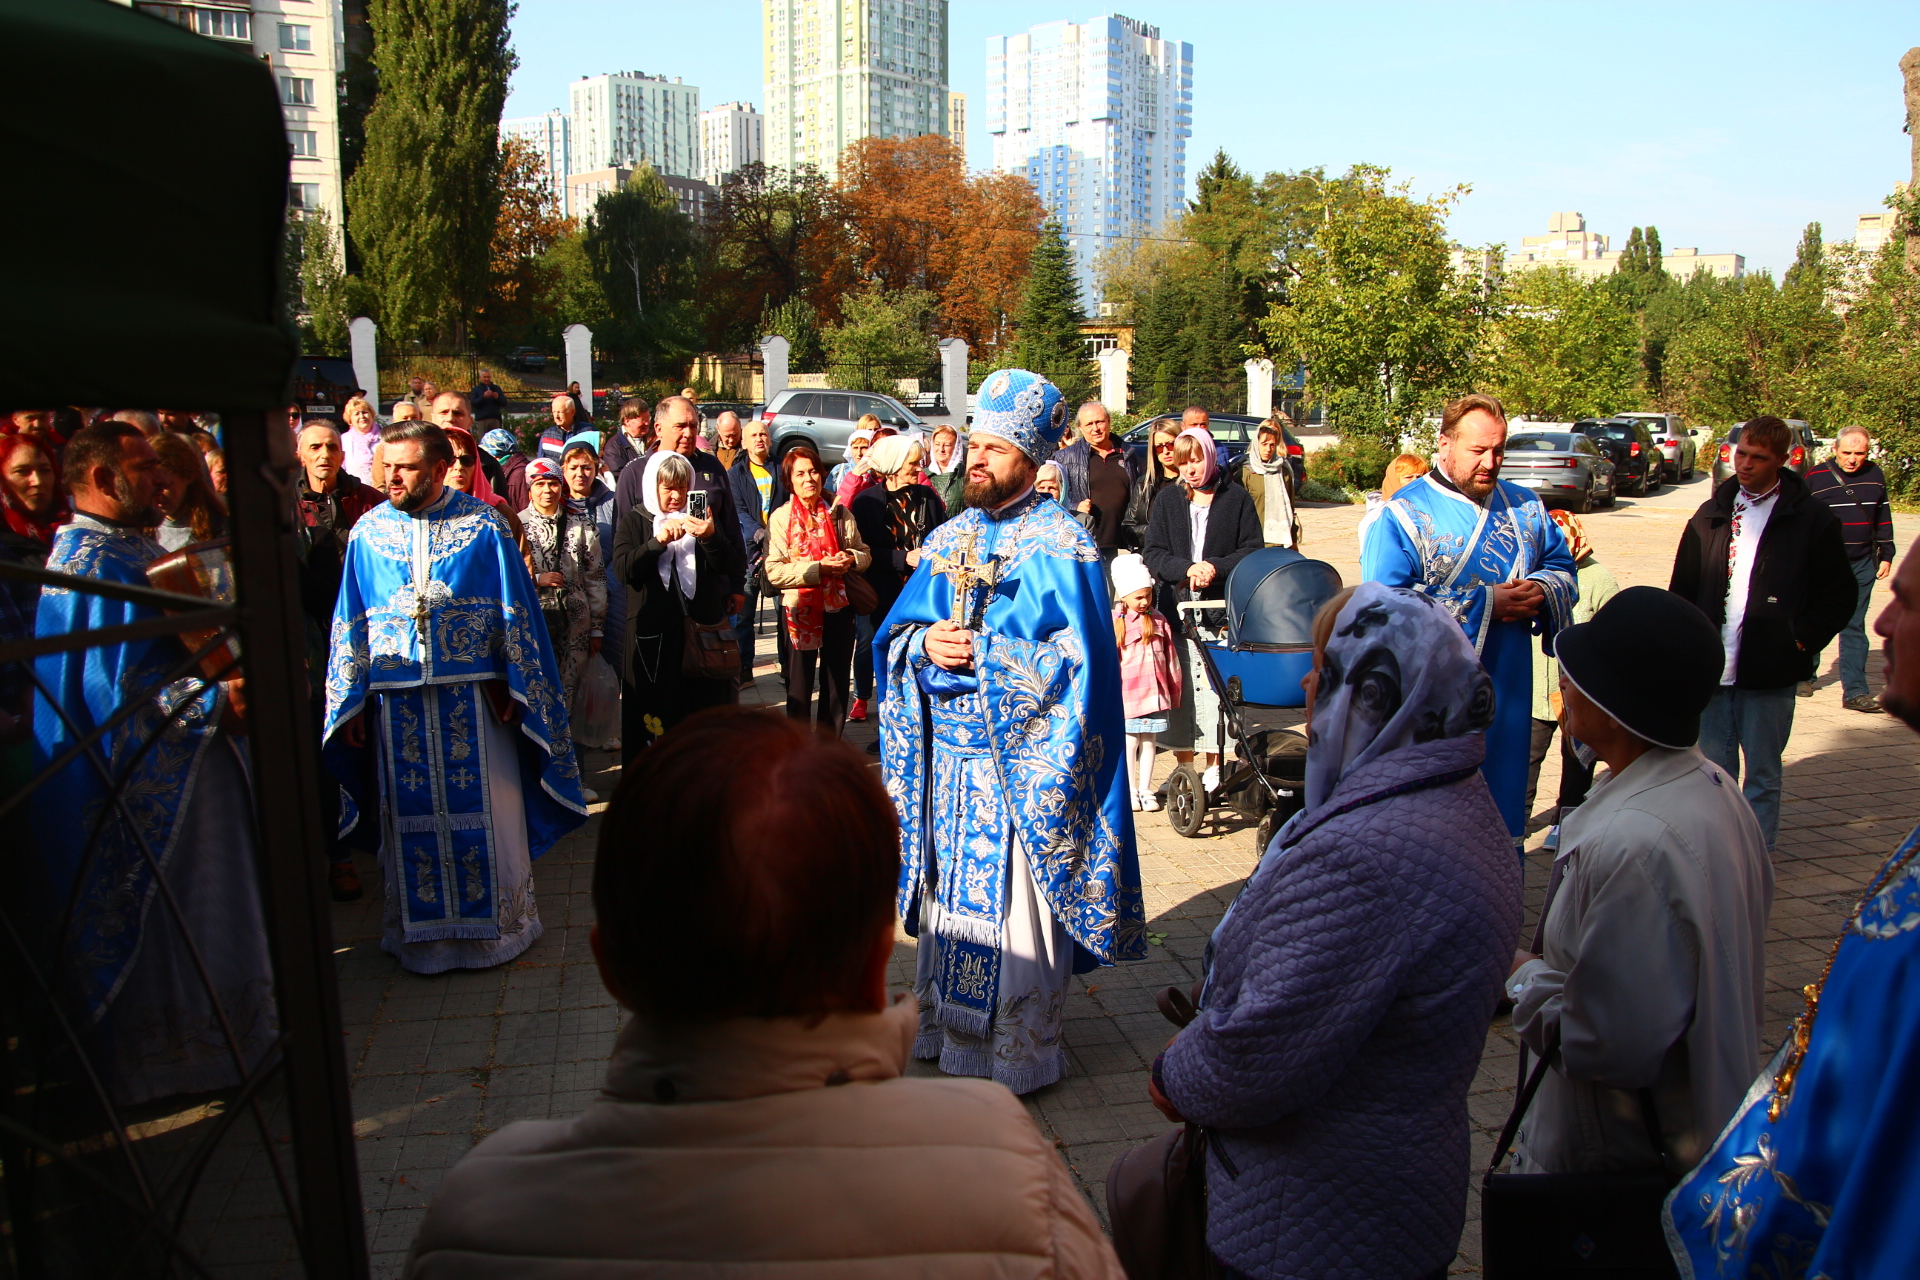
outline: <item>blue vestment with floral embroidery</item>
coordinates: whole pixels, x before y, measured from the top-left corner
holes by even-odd
[[[1768,1119],[1776,1097],[1775,1081],[1793,1040],[1760,1075],[1740,1108],[1701,1163],[1669,1195],[1666,1210],[1667,1235],[1682,1274],[1690,1280],[1906,1280],[1920,1273],[1920,1161],[1915,1155],[1915,1137],[1920,1131],[1920,857],[1900,868],[1848,925],[1821,992],[1809,1042],[1779,1120]],[[1920,840],[1916,827],[1889,861],[1905,859]]]
[[[1549,656],[1554,633],[1570,624],[1579,593],[1575,565],[1563,535],[1535,494],[1511,482],[1499,481],[1484,502],[1474,502],[1434,471],[1404,485],[1366,528],[1361,554],[1362,579],[1415,590],[1440,602],[1462,626],[1495,685],[1495,720],[1486,733],[1487,753],[1481,770],[1515,842],[1524,835],[1531,735],[1532,633],[1543,634]],[[1546,600],[1532,622],[1493,620],[1492,587],[1521,579],[1539,582]]]
[[[398,879],[401,936],[405,943],[493,939],[528,907],[511,876],[502,877],[502,823],[524,823],[526,852],[536,858],[585,820],[586,809],[558,673],[532,582],[506,524],[491,506],[451,488],[418,516],[385,504],[367,513],[352,528],[332,630],[326,680],[325,755],[362,814],[382,814],[389,875]],[[485,691],[491,682],[518,706],[517,731],[508,737],[488,732],[485,718],[496,714]],[[367,748],[349,748],[339,729],[368,709]],[[364,749],[381,749],[381,794],[368,794]],[[518,803],[504,803],[499,793],[502,773],[518,776]],[[500,743],[511,742],[512,761],[491,758]],[[510,848],[520,848],[520,832],[503,833]]]
[[[941,1015],[949,1025],[980,1035],[994,1022],[1014,840],[1018,840],[1047,906],[1073,940],[1076,972],[1145,955],[1144,915],[1131,817],[1118,657],[1098,551],[1091,538],[1057,502],[1031,493],[993,514],[971,508],[937,528],[922,548],[922,561],[875,635],[883,772],[901,819],[903,852],[897,904],[911,934],[931,933],[942,940]],[[923,651],[926,629],[951,615],[954,578],[934,571],[936,560],[958,560],[969,547],[973,558],[997,565],[997,582],[980,590],[972,671],[958,674],[934,666]]]
[[[51,654],[35,658],[36,694],[33,724],[36,768],[45,768],[131,702],[135,712],[97,742],[94,750],[75,759],[41,787],[32,808],[36,835],[68,952],[77,958],[88,1016],[99,1020],[126,980],[158,891],[155,868],[168,869],[176,853],[179,819],[190,804],[202,760],[216,738],[225,696],[221,686],[205,684],[178,639],[164,636]],[[49,570],[146,588],[146,566],[165,552],[141,533],[79,513],[56,533],[46,566]],[[157,608],[49,585],[43,590],[36,616],[36,634],[43,637],[75,634],[159,617]],[[101,770],[112,777],[117,804]]]

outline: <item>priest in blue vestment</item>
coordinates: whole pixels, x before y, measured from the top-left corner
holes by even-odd
[[[1461,624],[1495,685],[1495,721],[1487,731],[1483,772],[1516,847],[1524,839],[1531,730],[1532,634],[1544,635],[1549,656],[1553,634],[1571,623],[1578,587],[1575,564],[1563,536],[1536,496],[1523,487],[1498,479],[1508,431],[1504,410],[1494,397],[1474,393],[1446,406],[1434,470],[1402,487],[1364,531],[1361,558],[1363,580],[1416,590],[1439,601]]]
[[[71,963],[62,983],[77,994],[80,1024],[90,1029],[94,1060],[116,1102],[125,1104],[234,1086],[259,1063],[278,1031],[257,868],[247,754],[238,708],[241,680],[206,680],[179,638],[168,635],[40,655],[33,666],[39,686],[33,721],[36,769],[45,769],[131,706],[133,712],[43,784],[32,805],[33,830],[45,877],[50,942]],[[158,524],[157,490],[168,482],[152,447],[135,426],[114,422],[81,428],[66,447],[63,467],[76,512],[53,538],[48,570],[146,588],[146,567],[166,553],[141,531]],[[37,636],[69,635],[157,619],[158,608],[49,584],[35,614]]]
[[[535,591],[514,539],[495,508],[444,484],[453,453],[444,431],[428,423],[403,423],[382,433],[389,503],[362,516],[350,534],[330,643],[323,739],[329,764],[351,794],[369,774],[358,753],[377,752],[378,795],[352,794],[358,822],[378,815],[386,896],[382,945],[412,972],[497,966],[523,953],[541,934],[530,863],[585,820],[586,809],[558,673]]]
[[[1099,549],[1070,513],[1032,489],[1038,466],[1053,454],[1067,428],[1067,408],[1053,384],[1031,372],[1007,368],[985,379],[972,429],[965,494],[969,509],[935,530],[875,640],[883,771],[903,826],[899,908],[919,946],[916,991],[922,1016],[914,1053],[950,1074],[992,1078],[1020,1094],[1051,1084],[1067,1072],[1060,1031],[1068,975],[1145,954],[1144,915],[1131,819],[1118,659]]]
[[[1691,1280],[1768,1278],[1772,1280],[1906,1280],[1920,1274],[1920,1162],[1915,1140],[1920,1131],[1920,826],[1883,862],[1843,927],[1822,979],[1807,988],[1806,1008],[1706,1157],[1670,1194],[1666,1207],[1668,1240],[1682,1275]],[[1910,550],[1894,580],[1894,596],[1875,622],[1887,656],[1884,708],[1920,733],[1920,556]]]

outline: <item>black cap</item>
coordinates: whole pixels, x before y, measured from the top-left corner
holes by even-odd
[[[1616,593],[1589,622],[1564,629],[1554,637],[1554,653],[1571,682],[1591,701],[1633,733],[1655,745],[1677,749],[1694,745],[1698,741],[1700,716],[1718,688],[1726,659],[1719,630],[1697,606],[1672,592],[1649,586],[1634,586]],[[1647,641],[1659,637],[1663,680],[1648,681]]]

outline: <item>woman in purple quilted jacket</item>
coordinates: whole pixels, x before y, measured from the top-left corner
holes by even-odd
[[[1212,937],[1200,1013],[1156,1061],[1150,1091],[1161,1110],[1207,1129],[1208,1243],[1227,1275],[1268,1279],[1439,1280],[1453,1261],[1464,1222],[1469,1150],[1467,1095],[1521,924],[1521,874],[1498,810],[1479,772],[1494,689],[1459,627],[1439,605],[1415,592],[1368,583],[1341,593],[1315,619],[1314,671],[1304,680],[1311,731],[1304,808],[1281,829]]]

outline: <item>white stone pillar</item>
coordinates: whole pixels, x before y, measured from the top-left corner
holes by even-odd
[[[1100,371],[1100,400],[1113,418],[1117,419],[1126,413],[1128,402],[1128,375],[1130,356],[1126,350],[1116,346],[1101,351],[1096,358]]]
[[[373,406],[376,415],[381,411],[377,356],[377,325],[367,316],[354,317],[349,323],[350,355],[356,381]]]
[[[938,342],[942,371],[941,387],[947,413],[958,430],[964,430],[966,421],[966,401],[969,370],[969,348],[964,339],[948,338]]]
[[[568,326],[562,333],[568,382],[579,382],[581,403],[590,415],[592,411],[594,390],[592,364],[592,331],[587,326],[577,323]]]
[[[1247,416],[1265,420],[1271,413],[1273,405],[1274,366],[1271,360],[1261,358],[1247,360],[1244,365],[1247,381]]]
[[[789,386],[789,360],[791,344],[782,334],[763,335],[758,344],[762,356],[763,378],[762,405],[770,403],[775,396]]]

